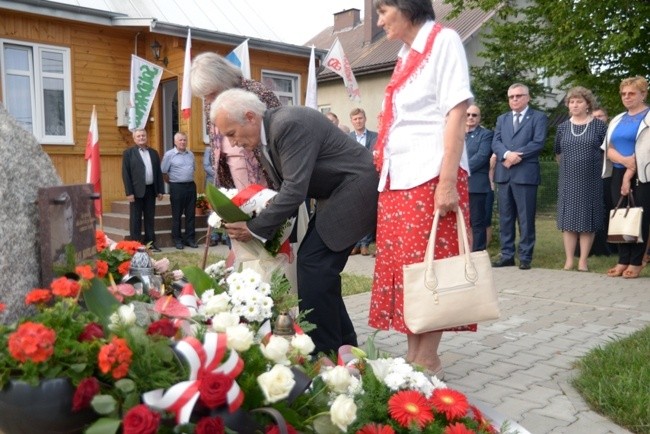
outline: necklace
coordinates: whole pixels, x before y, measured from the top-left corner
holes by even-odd
[[[581,133],[577,134],[574,131],[574,125],[571,121],[570,123],[570,127],[571,133],[574,137],[579,137],[585,134],[589,127],[590,123],[587,123],[585,128]]]

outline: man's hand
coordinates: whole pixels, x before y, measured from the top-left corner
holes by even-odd
[[[126,197],[128,202],[134,202],[135,200],[135,199],[134,195],[129,195],[127,196]]]
[[[518,164],[522,161],[522,157],[523,153],[519,152],[509,151],[511,152],[508,152],[503,162],[502,163],[504,167],[509,168],[513,166],[514,165]]]
[[[252,240],[253,236],[249,230],[245,222],[236,222],[234,223],[225,223],[224,225],[228,234],[230,238],[239,241],[246,242]]]

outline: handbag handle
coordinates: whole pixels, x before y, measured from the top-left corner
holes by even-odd
[[[475,266],[471,258],[467,230],[464,217],[459,206],[456,210],[459,255],[464,253],[465,259],[465,277],[467,281],[473,283],[478,280],[478,274]],[[438,285],[438,280],[433,269],[433,265],[435,254],[435,243],[440,215],[439,210],[435,210],[432,227],[425,254],[424,262],[428,265],[425,271],[425,286],[430,290],[435,291]]]
[[[627,196],[621,195],[613,211],[612,216],[614,216],[621,206],[622,202],[625,197],[628,197],[628,200],[625,213],[623,216],[625,219],[629,213],[630,207],[636,207],[635,201],[632,189],[630,189],[630,191],[628,195]]]

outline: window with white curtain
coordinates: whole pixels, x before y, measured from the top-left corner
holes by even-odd
[[[270,90],[274,92],[284,107],[285,106],[289,106],[300,105],[299,95],[300,83],[300,76],[297,74],[292,74],[262,70],[262,83]]]
[[[27,131],[32,132],[41,144],[73,144],[72,123],[72,106],[70,49],[45,45],[4,40],[0,40],[0,47],[2,55],[0,63],[2,84],[2,93],[5,107]]]

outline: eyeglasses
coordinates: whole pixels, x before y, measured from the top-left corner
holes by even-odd
[[[525,96],[528,96],[528,94],[517,94],[513,95],[508,95],[508,99],[517,99],[521,98]]]
[[[620,92],[620,96],[623,97],[632,97],[638,94],[636,93],[638,92]]]
[[[480,114],[474,113],[467,113],[467,117],[478,117],[479,115]]]

